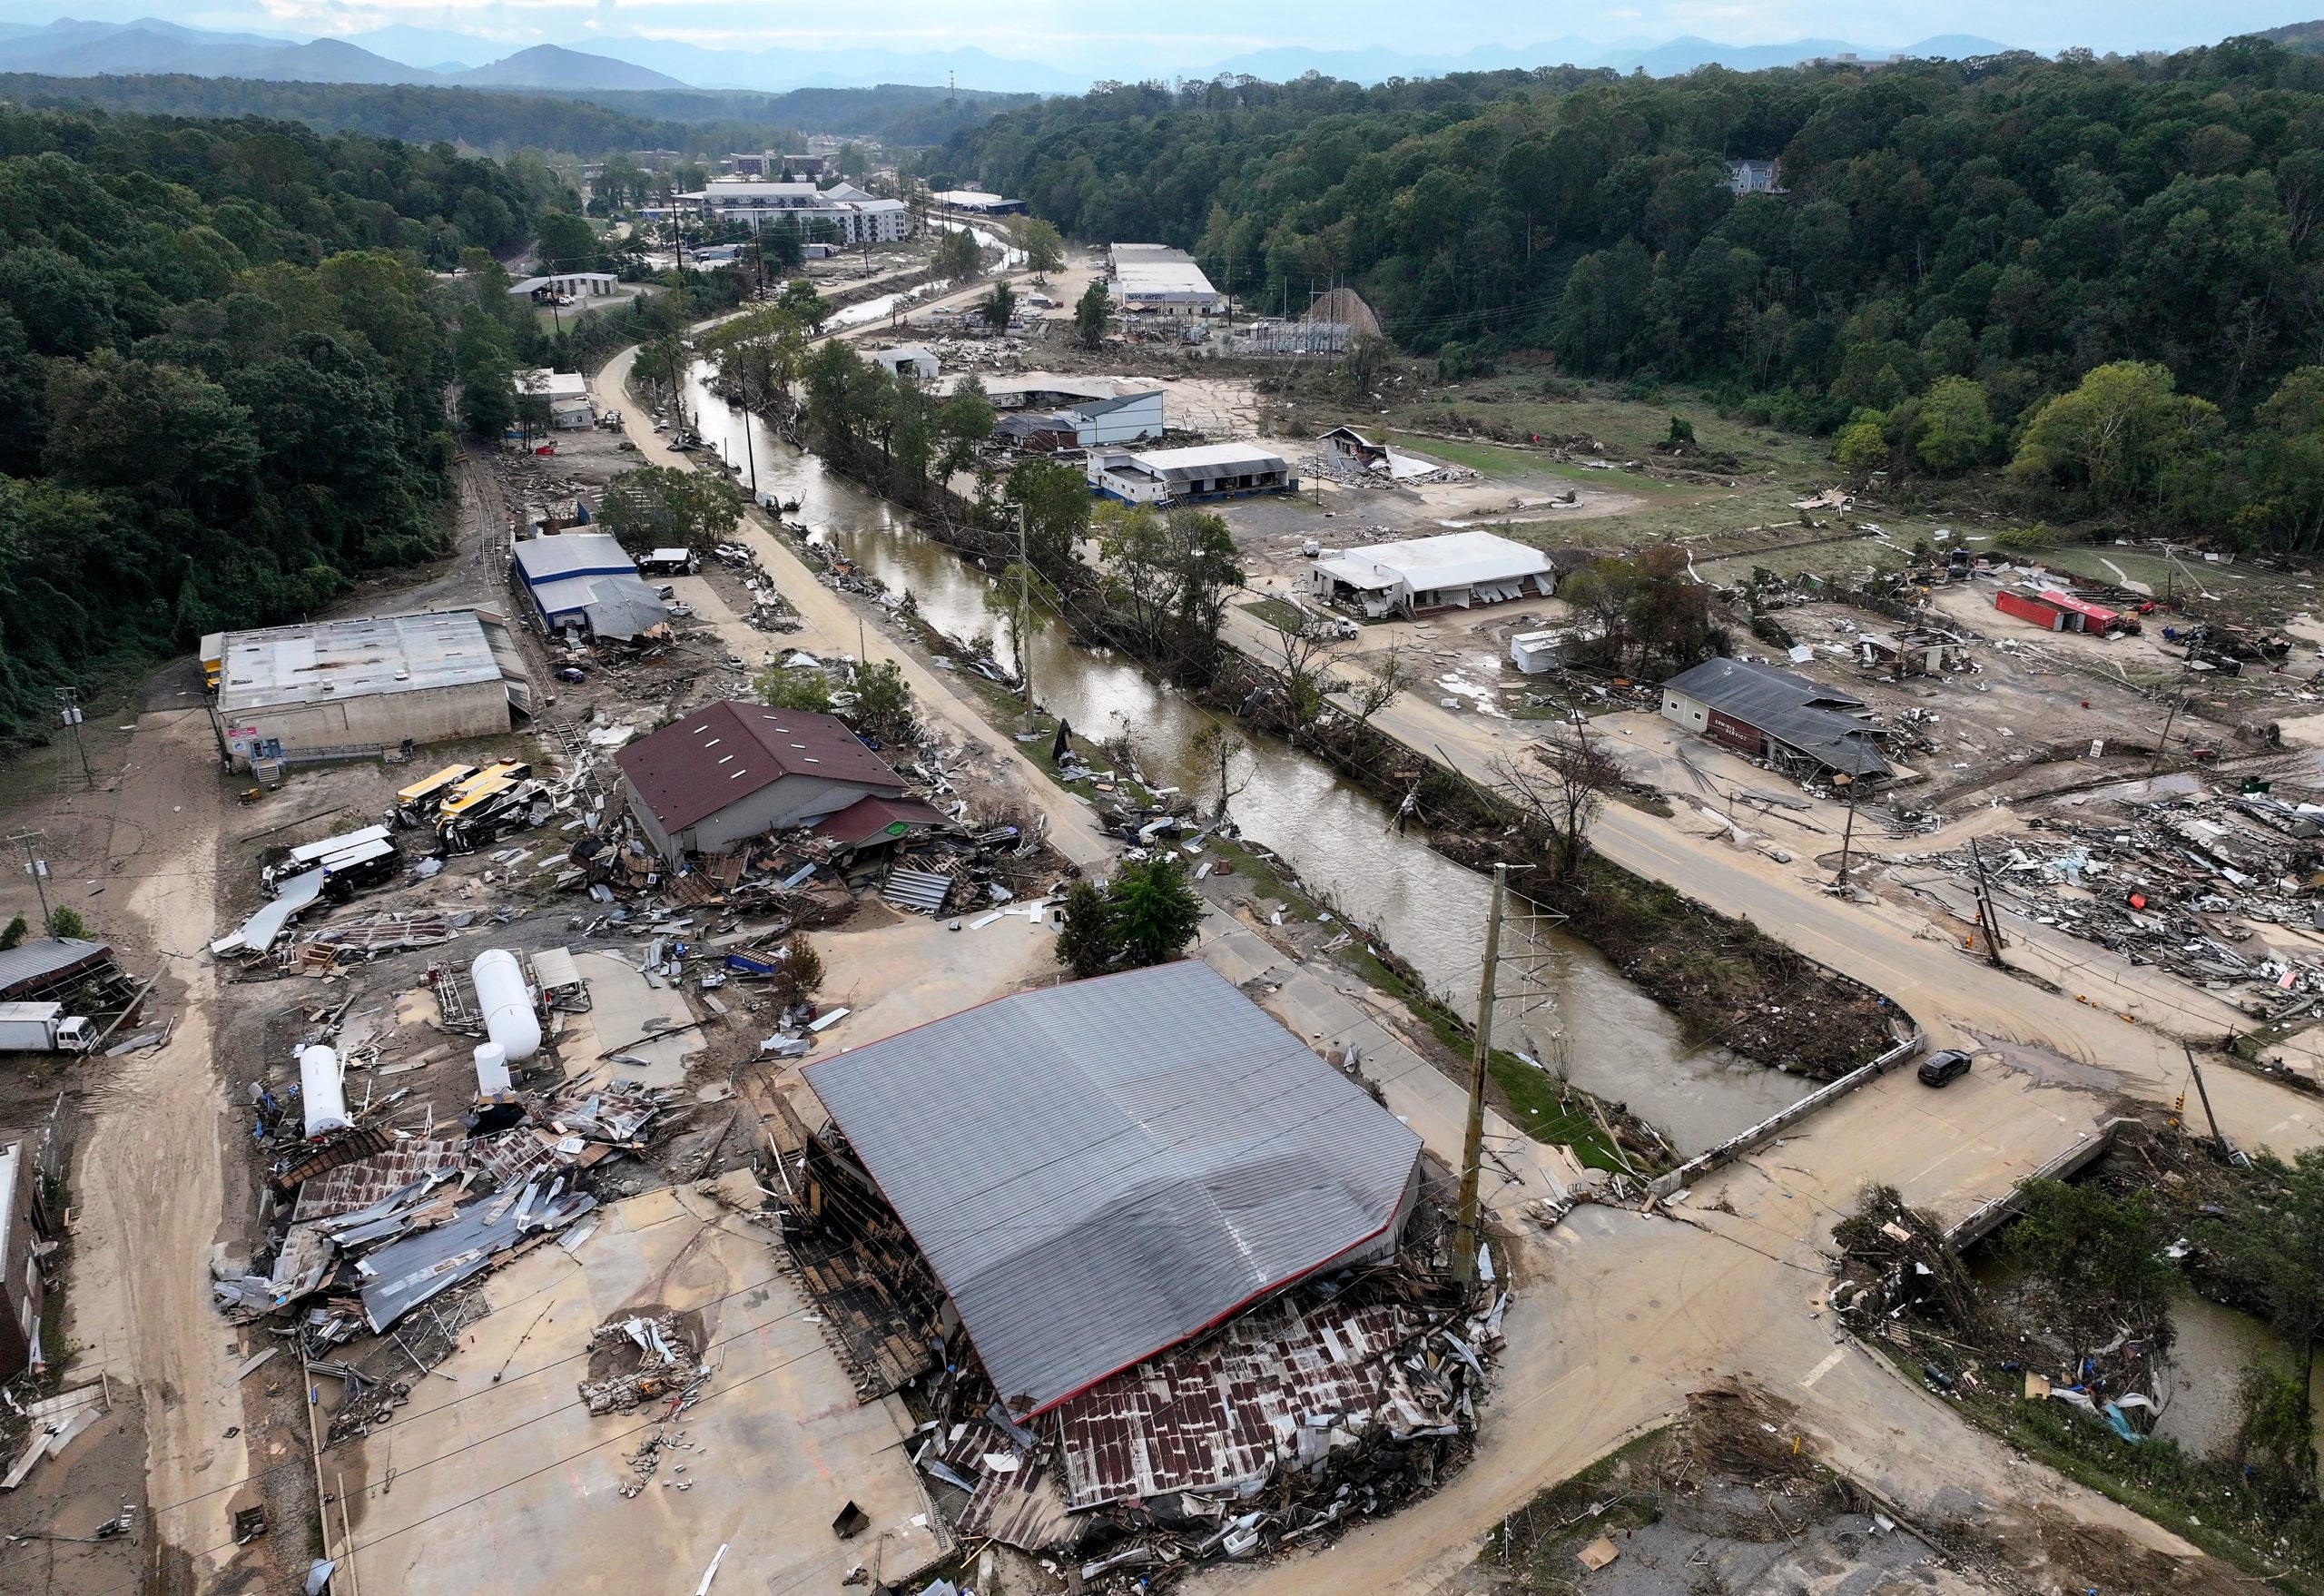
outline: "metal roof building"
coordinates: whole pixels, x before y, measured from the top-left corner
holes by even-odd
[[[1358,547],[1317,557],[1311,565],[1311,586],[1319,597],[1360,605],[1374,617],[1398,609],[1412,612],[1458,607],[1553,594],[1555,584],[1552,564],[1542,550],[1489,533],[1472,530]]]
[[[1226,443],[1136,452],[1092,450],[1084,467],[1093,493],[1125,502],[1167,504],[1295,491],[1298,484],[1284,458],[1251,445]]]
[[[219,641],[219,681],[212,710],[227,756],[239,767],[265,744],[294,759],[300,751],[385,746],[507,733],[513,709],[531,713],[533,698],[523,659],[501,616],[488,610],[458,609],[409,615],[345,619],[226,634]]]
[[[616,754],[631,811],[664,858],[675,863],[687,852],[712,853],[772,830],[812,824],[846,811],[864,797],[902,798],[906,783],[834,716],[735,701],[714,703],[621,749]]]
[[[571,627],[597,637],[626,640],[655,634],[668,625],[669,614],[654,589],[640,577],[635,562],[611,534],[568,530],[519,541],[513,547],[513,568],[545,626],[553,631]]]
[[[1665,682],[1661,712],[1664,717],[1753,757],[1855,777],[1881,778],[1894,773],[1877,746],[1882,729],[1862,715],[1863,699],[1765,664],[1713,656]]]
[[[1019,1415],[1043,1410],[1224,1320],[1255,1301],[1317,1272],[1392,1252],[1418,1187],[1420,1138],[1204,963],[1185,961],[1009,996],[808,1066],[803,1073],[942,1284],[1001,1398]]]
[[[0,952],[0,1000],[13,1001],[47,999],[107,970],[113,965],[113,950],[109,945],[86,940],[65,938],[37,938]]]

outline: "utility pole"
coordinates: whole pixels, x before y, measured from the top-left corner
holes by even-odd
[[[754,442],[752,437],[753,419],[750,399],[749,369],[753,350],[747,345],[741,352],[743,356],[740,369],[743,415],[743,429],[745,439],[752,501],[755,507],[759,502],[759,488],[755,472]]]
[[[2003,943],[1996,915],[1992,905],[1989,885],[1977,841],[1973,838],[1969,843],[1976,877],[1979,921],[1987,941],[1986,962],[1997,969],[2005,967],[2001,951]]]
[[[1854,823],[1856,815],[1858,782],[1855,775],[1846,775],[1840,778],[1847,782],[1848,800],[1841,855],[1836,876],[1836,885],[1843,889],[1848,885],[1850,854]]]
[[[1464,1294],[1475,1286],[1480,1240],[1480,1179],[1482,1153],[1484,1097],[1488,1077],[1497,969],[1506,891],[1506,864],[1496,863],[1486,932],[1472,1055],[1468,1107],[1452,1260],[1452,1281]]]
[[[2199,1066],[2193,1057],[2191,1045],[2182,1041],[2182,1048],[2210,1127],[2212,1139],[2221,1156],[2225,1158],[2232,1158],[2232,1149],[2219,1128]]]
[[[23,846],[26,858],[25,871],[34,878],[42,910],[42,924],[44,929],[52,912],[45,892],[48,866],[44,859],[39,856],[35,843],[44,840],[44,834],[34,830],[18,833],[8,840]]]
[[[2150,764],[2150,780],[2155,775],[2167,750],[2167,742],[2175,715],[2184,700],[2183,672],[2181,684],[2174,684],[2172,697],[2158,743],[2157,748]]]
[[[93,771],[86,754],[82,730],[84,714],[77,702],[77,689],[70,685],[56,689],[55,695],[59,707],[61,724],[71,732],[86,786],[93,791],[95,785]]]
[[[1018,587],[1014,626],[1016,648],[1029,728],[1033,729],[1038,717],[1035,704],[1031,648],[1027,624],[1029,593],[1029,537],[1026,507],[1021,500],[1012,503],[1019,536]]]

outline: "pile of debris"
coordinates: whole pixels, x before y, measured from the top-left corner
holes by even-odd
[[[594,1415],[633,1411],[645,1402],[684,1396],[707,1381],[711,1373],[676,1315],[665,1313],[655,1316],[628,1315],[600,1325],[591,1338],[590,1375],[577,1387],[587,1411]]]
[[[2032,835],[1976,844],[1991,890],[2033,921],[2105,946],[2135,964],[2154,964],[2222,994],[2240,988],[2245,1011],[2271,1023],[2324,1004],[2324,956],[2310,950],[2307,935],[2282,937],[2270,946],[2256,927],[2273,924],[2305,932],[2324,924],[2324,805],[2290,803],[2261,792],[2221,797],[2181,778],[2179,791],[2166,786],[2119,821],[2034,817]],[[1979,861],[1966,845],[1949,852],[1896,855],[1896,863],[1938,863],[1953,874],[1955,898],[1970,890]]]

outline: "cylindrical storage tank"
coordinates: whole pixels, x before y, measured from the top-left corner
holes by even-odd
[[[314,1138],[330,1131],[350,1128],[351,1122],[347,1114],[342,1075],[338,1056],[330,1047],[315,1045],[301,1049],[299,1055],[306,1137]]]
[[[493,948],[479,954],[472,964],[471,974],[479,1009],[490,1040],[501,1047],[506,1063],[516,1063],[529,1059],[537,1051],[541,1039],[537,1018],[517,960],[512,952]]]
[[[493,1098],[512,1093],[513,1086],[503,1047],[496,1042],[487,1042],[477,1046],[473,1054],[478,1083],[478,1098]]]

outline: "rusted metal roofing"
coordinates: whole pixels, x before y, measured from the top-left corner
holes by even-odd
[[[841,722],[826,714],[724,700],[709,705],[618,751],[615,761],[666,832],[679,832],[787,775],[809,776],[901,794],[906,784]]]
[[[1392,1247],[1416,1172],[1420,1138],[1205,964],[1185,961],[1015,994],[807,1066],[803,1073],[903,1222],[956,1306],[997,1392],[1019,1414],[1046,1408],[1225,1319],[1256,1299],[1324,1267]]]
[[[303,1184],[292,1217],[293,1223],[332,1217],[370,1206],[438,1169],[461,1167],[465,1162],[465,1144],[457,1140],[418,1140],[341,1166]]]
[[[1409,1431],[1442,1419],[1395,1389],[1393,1357],[1430,1321],[1410,1309],[1388,1303],[1362,1307],[1329,1304],[1304,1314],[1279,1307],[1254,1312],[1199,1345],[1118,1374],[1058,1406],[1053,1415],[1062,1456],[1068,1507],[1077,1511],[1129,1498],[1225,1487],[1268,1477],[1283,1460],[1301,1458],[1332,1443],[1332,1431],[1354,1435],[1382,1421]]]
[[[113,961],[110,945],[73,938],[40,938],[25,941],[14,949],[0,951],[0,1000],[16,1000],[45,990],[52,982],[103,968]]]
[[[920,799],[868,795],[816,825],[815,834],[842,848],[853,848],[891,837],[901,837],[912,829],[949,825],[949,817]]]

